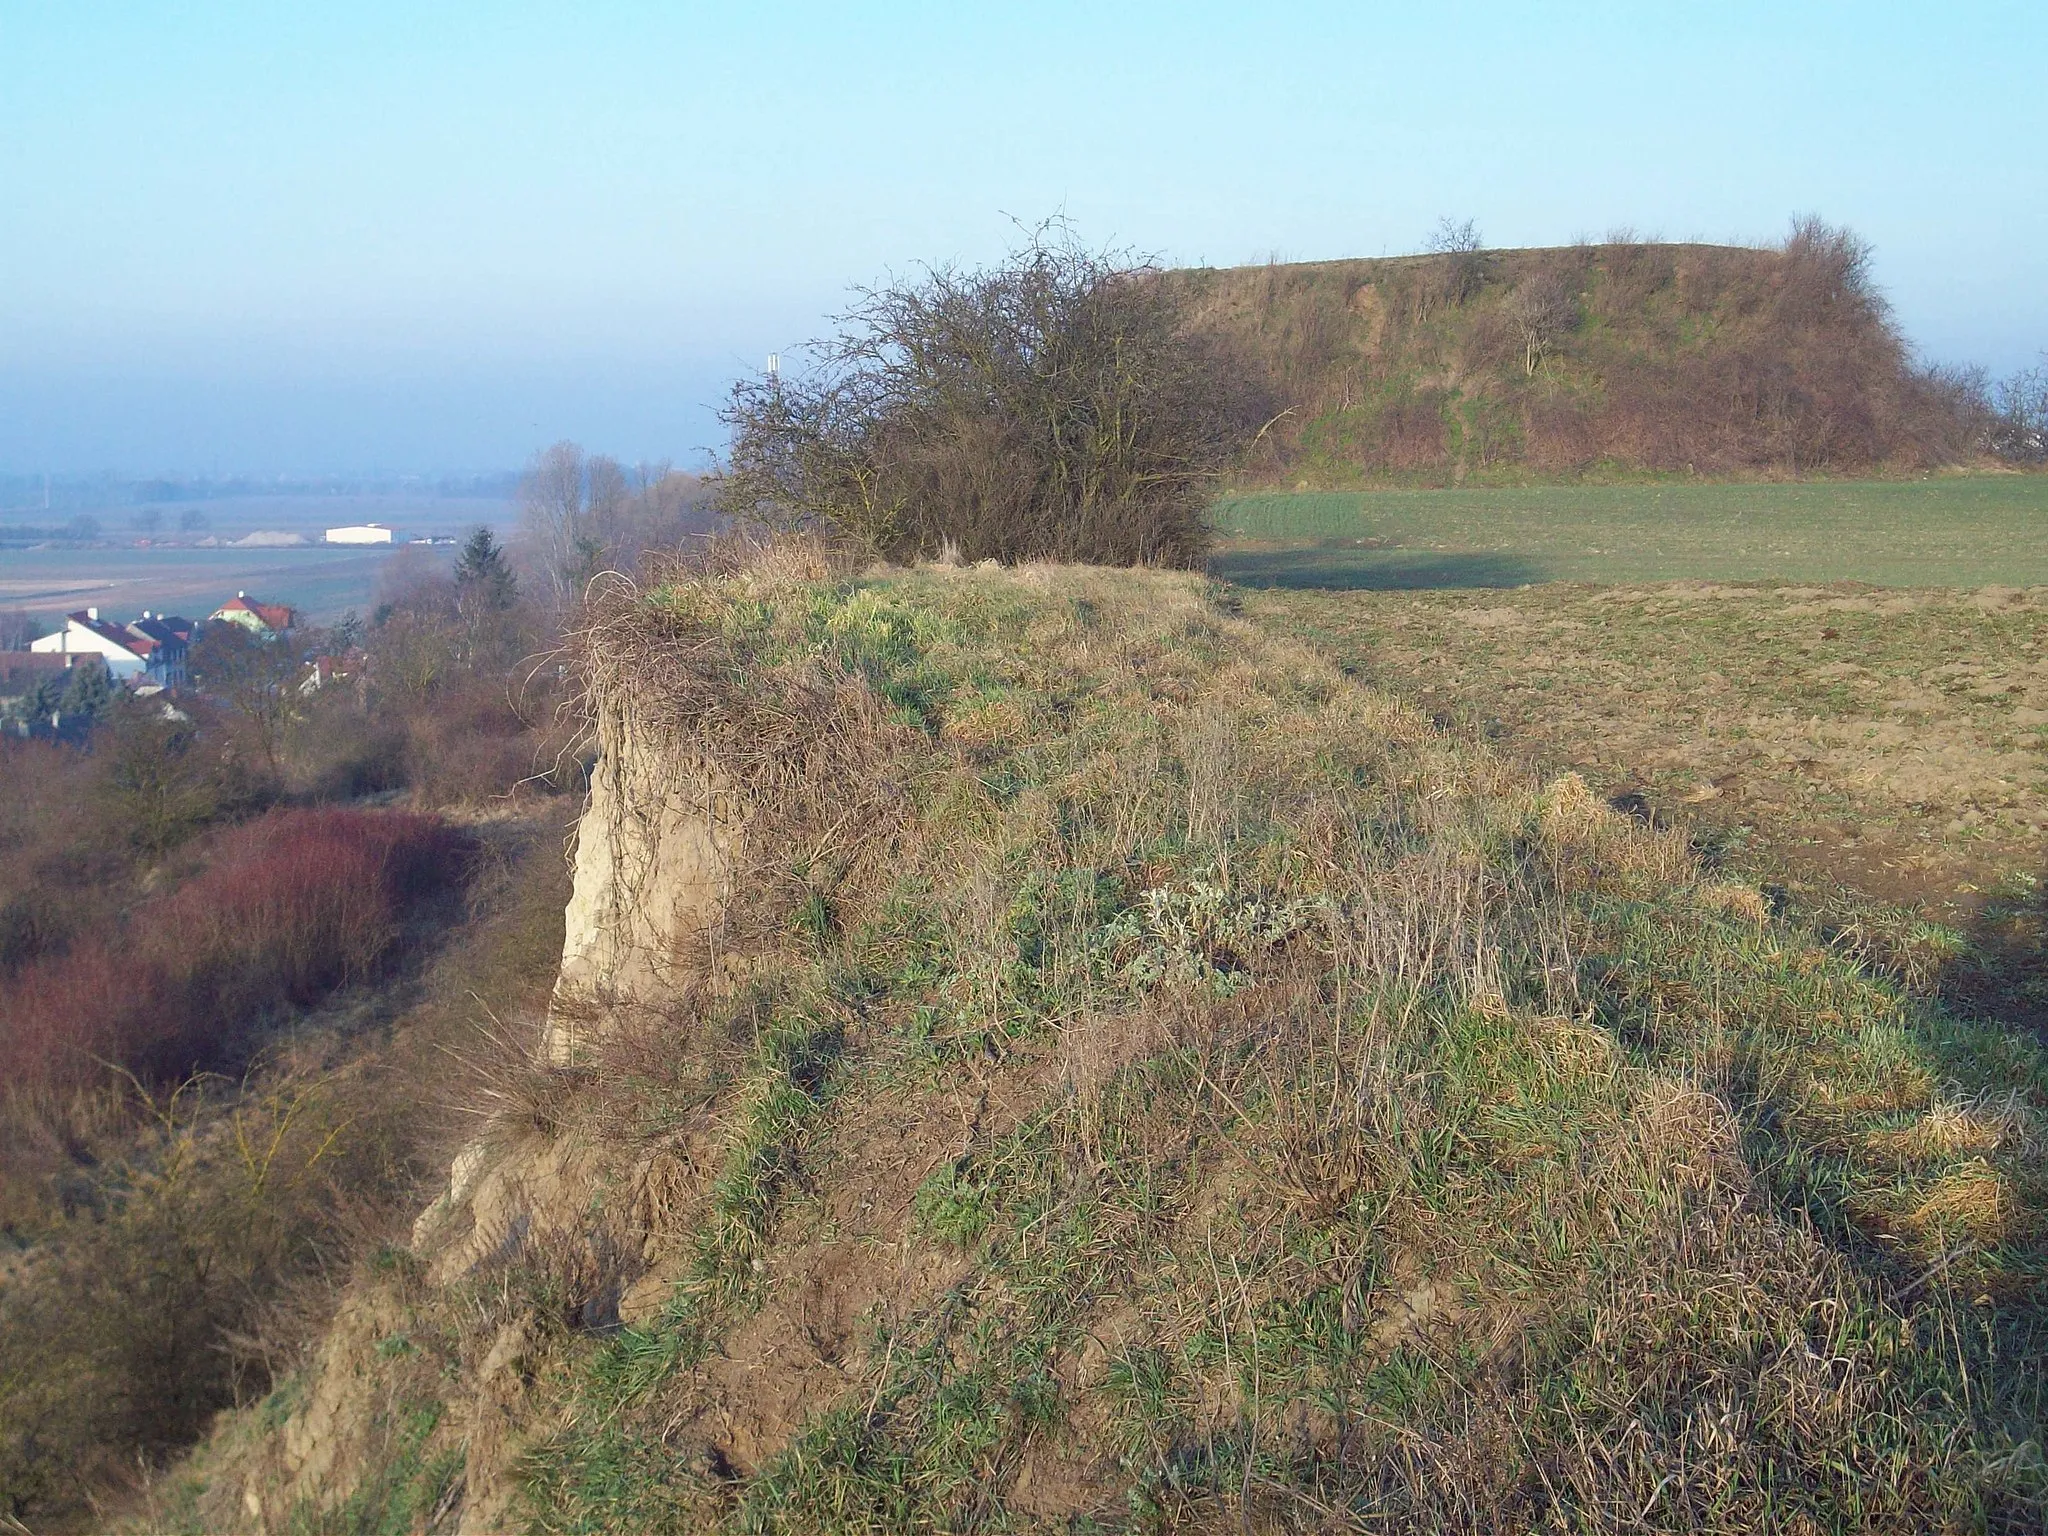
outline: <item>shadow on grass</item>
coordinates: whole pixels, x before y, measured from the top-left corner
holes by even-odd
[[[1975,915],[1964,952],[1947,966],[1939,982],[1943,999],[1964,1012],[2026,1028],[2048,1042],[2048,870],[2036,880],[1994,894]]]
[[[1482,552],[1464,553],[1328,545],[1285,549],[1221,549],[1210,558],[1209,575],[1247,587],[1342,591],[1392,591],[1449,588],[1510,588],[1547,580],[1547,574],[1538,565],[1518,555]]]

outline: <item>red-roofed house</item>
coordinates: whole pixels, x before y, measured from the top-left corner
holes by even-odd
[[[295,627],[297,616],[288,605],[268,604],[247,598],[246,592],[238,591],[236,597],[223,605],[209,616],[208,622],[230,622],[239,624],[260,638],[274,638],[285,634]]]
[[[314,657],[306,665],[299,687],[300,694],[310,695],[321,688],[348,681],[359,673],[366,658],[363,650],[351,647],[339,654],[325,654]]]
[[[97,656],[104,660],[113,678],[134,686],[177,687],[186,681],[186,657],[193,630],[191,620],[144,611],[140,619],[125,625],[101,618],[99,608],[92,607],[67,615],[65,625],[57,633],[33,641],[31,653],[58,656],[67,669],[80,657]]]

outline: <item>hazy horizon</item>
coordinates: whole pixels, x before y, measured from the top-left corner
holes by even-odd
[[[1028,221],[1064,211],[1083,238],[1184,265],[1369,256],[1413,250],[1440,216],[1472,217],[1493,247],[1561,244],[1622,226],[1671,239],[1770,242],[1808,211],[1853,228],[1875,245],[1875,273],[1925,358],[2012,372],[2048,349],[2048,192],[2034,64],[2048,49],[2040,9],[1978,2],[1947,8],[1735,5],[1671,14],[1602,3],[1561,19],[1498,3],[1414,8],[1057,5],[1004,15],[922,8],[453,5],[425,14],[381,2],[309,15],[211,1],[46,8],[0,2],[0,161],[10,193],[0,201],[0,473],[296,475],[499,471],[564,437],[624,459],[700,467],[721,437],[712,413],[730,378],[820,332],[852,286],[925,262],[988,260]]]

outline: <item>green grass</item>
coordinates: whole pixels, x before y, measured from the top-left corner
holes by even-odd
[[[655,1234],[690,1272],[653,1324],[569,1342],[523,1403],[525,1513],[533,1530],[803,1533],[962,1530],[2034,1530],[2043,1508],[2045,1185],[2038,1168],[2048,1063],[2032,1040],[1954,1019],[1694,861],[1683,839],[1614,814],[1573,778],[1544,785],[1208,601],[1189,577],[1041,570],[738,587],[707,581],[655,597],[619,635],[615,709],[652,709],[665,688],[699,689],[665,724],[683,749],[739,755],[784,742],[753,790],[762,861],[728,913],[757,946],[759,1007],[703,989],[678,993],[675,1042],[745,1064],[681,1090],[629,1084],[598,1058],[590,1079],[625,1147],[697,1115],[710,1181]]]
[[[1337,589],[1508,587],[1555,581],[1602,582],[1775,580],[1913,586],[2048,585],[2048,476],[1945,476],[1917,481],[1551,486],[1499,489],[1244,494],[1223,499],[1212,514],[1223,545],[1212,561],[1212,573],[1245,585]]]
[[[891,859],[845,877],[826,904],[791,892],[796,964],[863,976],[826,1138],[866,1115],[939,1127],[913,1183],[873,1202],[891,1221],[832,1240],[945,1255],[947,1282],[920,1295],[881,1290],[856,1361],[769,1457],[721,1484],[663,1462],[643,1427],[696,1412],[687,1376],[597,1417],[592,1449],[546,1448],[529,1466],[547,1529],[571,1533],[634,1520],[765,1534],[1026,1525],[1023,1468],[1068,1485],[1066,1507],[1148,1527],[1330,1509],[1442,1525],[1464,1487],[1525,1525],[1582,1522],[1620,1505],[1709,1529],[1856,1529],[1858,1507],[1877,1522],[2032,1511],[2039,1388],[1995,1363],[2039,1349],[2037,1183],[2024,1169],[2032,1108],[1999,1121],[1984,1094],[2048,1095],[2038,1051],[1923,1008],[1802,931],[1761,921],[1758,893],[1706,881],[1675,839],[1642,832],[1568,783],[1543,794],[1496,777],[1486,759],[1334,687],[1332,675],[1194,606],[1128,604],[1105,633],[1094,598],[991,602],[979,582],[911,579],[785,598],[723,624],[701,589],[671,607],[726,638],[750,699],[771,701],[805,675],[862,675],[890,727],[886,776],[913,786]],[[818,1240],[832,1188],[871,1176],[855,1144],[812,1153],[820,1203],[748,1222],[769,1251]],[[1008,1127],[979,1129],[976,1079],[1017,1105]],[[1020,714],[995,730],[990,698]]]

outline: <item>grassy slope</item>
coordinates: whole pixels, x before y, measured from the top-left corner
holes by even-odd
[[[1841,921],[1892,935],[1886,942],[1954,996],[2012,1021],[2047,1025],[2048,860],[2048,590],[1920,591],[1689,583],[1618,587],[1555,583],[1508,591],[1245,593],[1245,612],[1326,648],[1356,675],[1553,769],[1578,770],[1605,795],[1630,796],[1666,821],[1694,827],[1700,843],[1817,909],[1841,908]]]
[[[1907,354],[1881,306],[1839,263],[1840,252],[1796,244],[1785,251],[1694,245],[1620,244],[1490,252],[1471,258],[1420,256],[1174,272],[1198,327],[1223,339],[1271,391],[1277,418],[1253,466],[1256,479],[1306,485],[1507,483],[1549,478],[1836,473],[1948,462],[1967,452],[1950,413],[1909,369]],[[1531,353],[1524,318],[1539,292],[1555,307],[1543,352]]]
[[[1215,573],[1249,585],[1316,588],[1508,587],[1537,582],[1751,581],[1854,582],[1911,586],[2048,585],[2048,476],[2001,475],[1904,481],[1742,485],[1551,486],[1501,489],[1242,495],[1221,500],[1212,515],[1224,545],[1214,564]]]
[[[439,1294],[397,1253],[350,1300],[371,1327],[384,1412],[345,1503],[292,1516],[303,1531],[401,1530],[460,1500],[456,1469],[488,1419],[526,1446],[523,1516],[537,1530],[875,1531],[943,1528],[1492,1529],[2035,1529],[2043,1509],[2044,1058],[2031,1044],[1940,1016],[1692,863],[1684,844],[1606,811],[1569,777],[1546,787],[1213,606],[1184,578],[1030,570],[802,585],[743,579],[658,592],[610,632],[651,701],[699,751],[750,754],[760,864],[733,919],[758,958],[532,1100],[547,1128],[619,1148],[685,1147],[711,1171],[652,1222],[668,1299],[609,1337],[574,1332],[574,1275],[526,1272]],[[167,1527],[222,1528],[241,1518],[248,1469],[307,1412],[305,1379],[229,1425],[168,1507]],[[508,1329],[524,1330],[516,1391],[502,1367]]]

